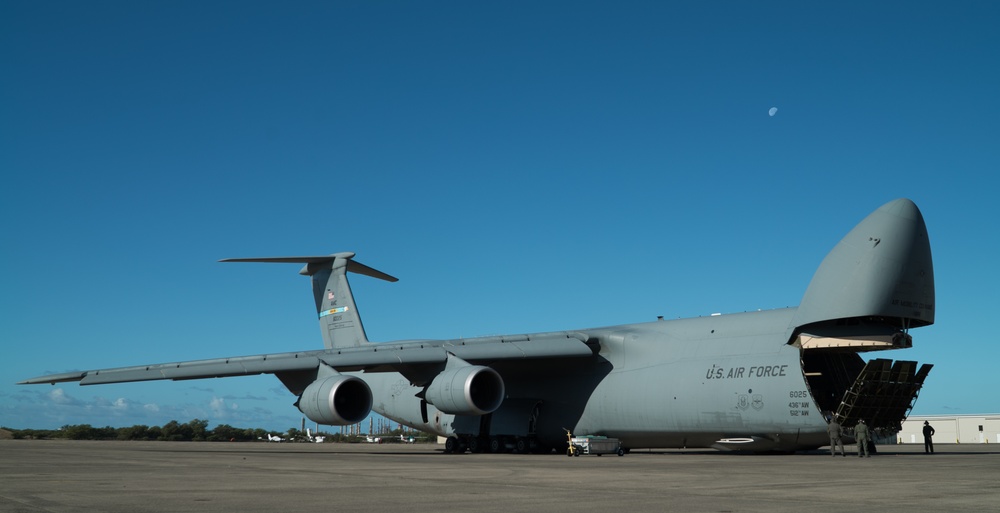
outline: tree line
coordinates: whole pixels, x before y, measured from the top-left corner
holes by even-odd
[[[268,441],[268,435],[274,432],[259,428],[242,428],[221,424],[208,430],[208,420],[194,419],[184,424],[173,420],[161,426],[136,425],[128,427],[95,427],[89,424],[69,425],[54,430],[38,429],[22,429],[0,428],[10,432],[14,439],[59,439],[82,440],[163,441]],[[317,433],[313,435],[325,437],[324,442],[357,443],[366,441],[366,435],[351,435],[340,433]],[[292,442],[301,441],[309,441],[306,432],[293,428],[280,435],[284,440]],[[420,432],[407,432],[405,436],[414,438],[414,442],[427,442],[435,440],[433,436]],[[390,436],[396,438],[405,433],[401,430],[396,430],[390,433],[378,435],[388,440]]]

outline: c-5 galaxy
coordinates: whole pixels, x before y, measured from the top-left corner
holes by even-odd
[[[934,323],[935,299],[931,251],[923,216],[911,200],[899,199],[883,205],[860,222],[825,256],[798,307],[587,329],[448,340],[407,340],[374,344],[367,339],[346,275],[352,272],[393,282],[396,278],[354,261],[354,253],[299,257],[229,259],[224,262],[269,262],[305,264],[299,273],[310,277],[325,349],[63,373],[24,380],[22,384],[78,382],[83,385],[169,379],[182,380],[273,373],[298,399],[295,405],[311,420],[328,426],[360,423],[372,410],[407,426],[447,437],[445,452],[484,451],[543,451],[566,447],[565,428],[579,435],[602,435],[620,439],[625,448],[713,447],[724,450],[791,451],[816,448],[828,444],[827,417],[835,414],[847,428],[863,418],[871,428],[896,431],[909,411],[931,366],[883,359],[864,361],[858,353],[911,347],[910,329]]]

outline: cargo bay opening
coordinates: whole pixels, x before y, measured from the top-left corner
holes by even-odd
[[[930,363],[918,366],[917,362],[877,358],[866,362],[858,353],[863,352],[912,347],[912,337],[905,331],[887,324],[853,319],[830,324],[807,327],[793,339],[792,344],[800,348],[803,371],[812,397],[825,416],[835,415],[846,429],[852,427],[861,419],[882,436],[897,433],[913,406],[925,379],[932,367]]]

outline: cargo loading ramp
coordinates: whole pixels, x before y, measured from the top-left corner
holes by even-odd
[[[851,386],[845,393],[836,413],[842,425],[853,427],[862,418],[871,429],[896,432],[900,430],[902,421],[906,418],[913,406],[925,379],[933,366],[932,364],[924,364],[917,368],[917,361],[894,361],[887,359],[873,359],[866,364]]]

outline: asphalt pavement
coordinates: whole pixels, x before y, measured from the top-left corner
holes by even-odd
[[[590,456],[487,454],[444,455],[437,445],[179,442],[109,442],[42,440],[1,440],[0,445],[0,512],[284,512],[289,511],[382,512],[551,512],[612,511],[755,512],[847,511],[912,512],[933,511],[997,511],[1000,503],[1000,445],[938,445],[936,455],[925,455],[920,445],[880,446],[878,454],[870,458],[831,456],[826,452],[784,455],[738,455],[706,450],[635,451],[625,456]]]

